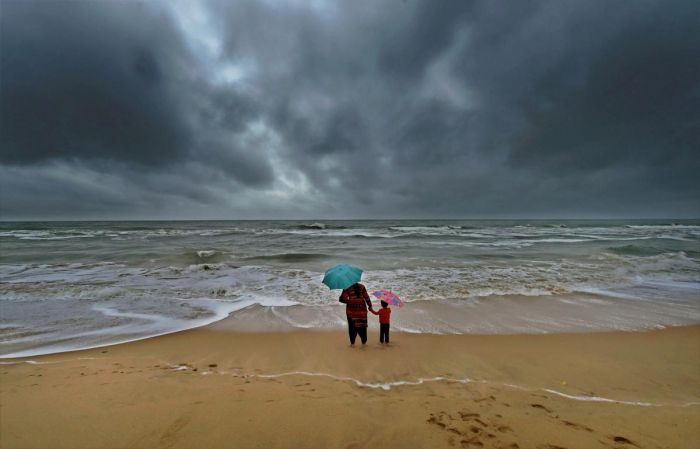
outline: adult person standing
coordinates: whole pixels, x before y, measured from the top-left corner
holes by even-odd
[[[346,304],[346,315],[347,315],[350,344],[354,346],[357,335],[359,335],[363,345],[365,345],[367,340],[367,329],[368,325],[367,316],[368,309],[373,311],[371,301],[364,285],[358,282],[343,290],[339,298],[339,302]]]

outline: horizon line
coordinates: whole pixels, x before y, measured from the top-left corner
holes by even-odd
[[[700,216],[696,217],[602,217],[553,217],[515,217],[505,218],[501,217],[455,218],[394,218],[390,217],[384,218],[247,218],[243,219],[229,218],[213,218],[197,219],[189,218],[185,219],[161,218],[149,218],[137,219],[133,218],[125,219],[112,218],[96,219],[83,219],[79,218],[69,219],[10,219],[0,218],[0,223],[25,222],[135,222],[161,222],[165,221],[174,222],[194,222],[217,221],[327,221],[471,221],[494,221],[499,220],[504,221],[527,220],[537,221],[552,220],[588,221],[603,220],[647,220],[651,221],[676,220],[700,220]]]

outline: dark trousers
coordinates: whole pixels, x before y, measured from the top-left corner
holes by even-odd
[[[348,324],[349,336],[351,344],[354,344],[357,336],[359,334],[362,344],[365,344],[367,340],[367,327],[355,327],[353,321],[348,317]]]
[[[389,343],[389,334],[390,324],[388,323],[386,324],[380,324],[380,343]]]

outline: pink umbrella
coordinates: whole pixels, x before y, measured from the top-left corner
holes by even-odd
[[[372,291],[372,295],[379,299],[381,301],[387,302],[388,304],[400,307],[404,305],[403,301],[395,294],[393,292],[386,290],[380,290],[378,291]]]

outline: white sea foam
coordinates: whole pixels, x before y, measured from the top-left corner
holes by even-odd
[[[683,229],[688,229],[692,230],[696,229],[700,229],[700,225],[690,225],[672,224],[667,225],[626,225],[627,228],[635,229],[652,230]]]
[[[336,380],[353,382],[358,386],[373,389],[381,389],[387,391],[393,387],[404,386],[410,386],[421,385],[428,382],[434,382],[443,381],[461,383],[469,383],[470,379],[451,379],[446,377],[440,376],[428,378],[420,378],[413,380],[402,380],[382,382],[370,382],[362,381],[352,377],[343,376],[339,376],[327,373],[302,371],[294,371],[275,374],[252,374],[244,375],[244,377],[275,378],[291,376],[327,377]]]
[[[206,258],[208,258],[217,254],[217,251],[213,250],[200,250],[196,252],[197,256],[203,259]]]
[[[179,320],[160,315],[128,312],[122,312],[106,306],[93,306],[93,309],[107,316],[112,317],[128,318],[136,321],[120,326],[114,326],[87,331],[79,331],[75,332],[65,331],[62,334],[61,340],[75,340],[71,343],[48,344],[0,355],[0,358],[13,358],[26,357],[84,349],[98,348],[116,344],[129,342],[199,327],[221,320],[234,311],[249,306],[249,303],[224,303],[212,301],[207,298],[203,298],[199,300],[210,307],[213,314],[206,318],[191,320]],[[85,337],[98,336],[104,337],[112,334],[115,338],[110,340],[106,343],[90,345]]]
[[[700,290],[700,232],[696,222],[671,223],[561,222],[322,222],[75,223],[19,225],[0,223],[3,255],[0,265],[0,300],[4,322],[14,326],[0,328],[0,352],[17,352],[35,347],[82,347],[163,332],[199,325],[217,317],[217,304],[242,316],[259,313],[263,323],[273,322],[297,328],[343,328],[345,322],[337,291],[329,291],[321,282],[324,270],[336,263],[349,262],[364,268],[363,282],[371,289],[393,289],[408,305],[393,315],[394,328],[410,332],[452,333],[479,332],[497,333],[640,329],[700,322],[697,297]]]
[[[0,361],[0,365],[13,365],[20,364],[41,365],[59,363],[61,362],[56,361],[52,361],[54,362],[46,361],[45,361],[23,360],[18,360],[20,361]]]
[[[288,377],[292,376],[323,377],[342,382],[350,382],[361,388],[378,389],[389,391],[393,388],[419,386],[427,383],[438,382],[461,384],[477,383],[503,386],[524,391],[541,391],[550,393],[566,399],[585,402],[598,402],[645,407],[679,406],[686,407],[700,404],[700,402],[693,401],[682,403],[655,403],[647,401],[634,401],[615,399],[590,395],[580,395],[570,394],[549,388],[537,388],[522,386],[510,383],[485,380],[475,380],[467,377],[461,378],[456,378],[449,376],[420,377],[413,379],[404,379],[388,381],[365,381],[357,378],[323,372],[303,371],[293,371],[269,374],[251,373],[243,373],[238,371],[232,374],[238,377],[255,377],[264,379]],[[176,370],[191,369],[191,367],[174,365]]]
[[[662,404],[654,404],[650,402],[642,401],[629,401],[619,400],[595,396],[579,395],[574,395],[568,394],[552,389],[545,388],[541,390],[566,398],[579,401],[590,402],[605,402],[648,407],[651,406],[660,405]]]

